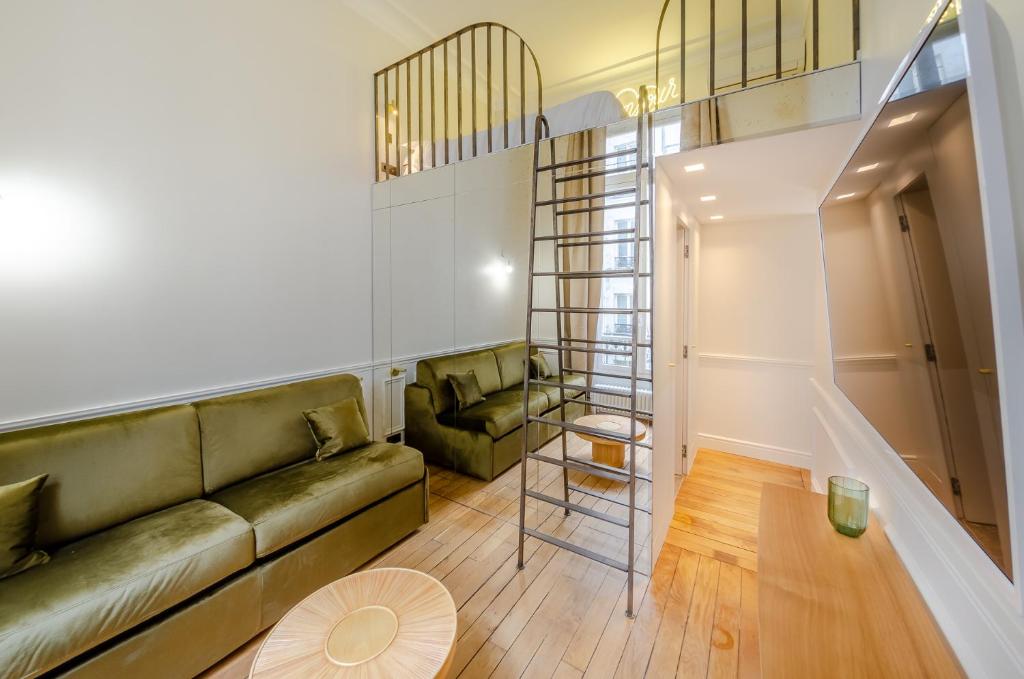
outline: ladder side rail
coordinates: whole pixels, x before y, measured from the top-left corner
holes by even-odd
[[[529,440],[529,421],[528,416],[529,392],[530,344],[532,337],[533,278],[532,274],[535,264],[536,209],[532,207],[530,222],[530,248],[528,257],[527,298],[528,311],[527,315],[524,354],[524,370],[523,403],[524,433],[521,451],[521,470],[520,517],[517,563],[519,569],[524,569],[525,513],[527,470],[527,459]],[[542,113],[535,119],[534,144],[534,157],[531,194],[531,206],[536,204],[540,160],[539,153],[542,132],[549,133],[548,123]]]
[[[555,206],[558,199],[556,173],[553,169],[550,173],[552,226],[552,236],[559,237],[558,220],[558,212]],[[562,313],[555,313],[557,345],[561,347],[564,343]],[[554,281],[555,287],[555,309],[562,308],[562,280],[555,275]],[[563,353],[561,349],[556,352],[559,377],[559,382],[564,382],[564,358]],[[562,459],[565,460],[567,456],[567,431],[559,427]],[[563,490],[565,503],[569,501],[569,486],[568,469],[563,467]],[[552,247],[554,272],[557,274],[561,271],[560,252],[557,247]],[[566,417],[564,388],[559,390],[560,402],[560,418],[564,422]],[[556,141],[553,137],[550,141],[550,160],[553,165],[556,160]],[[568,506],[564,506],[564,515],[569,517],[570,511]],[[530,268],[531,280],[534,274],[533,266]],[[528,372],[525,377],[529,380],[530,376]],[[536,211],[538,203],[532,208]],[[525,430],[528,437],[528,430]]]
[[[640,279],[639,275],[640,245],[639,239],[643,216],[642,171],[638,171],[635,176],[635,205],[633,254],[634,258],[633,276],[632,315],[632,355],[630,371],[630,395],[629,402],[630,416],[629,502],[628,509],[627,606],[626,615],[631,618],[635,616],[634,603],[635,543],[636,465],[636,416],[638,359],[639,323],[640,319],[639,308]],[[637,124],[635,151],[636,165],[640,165],[644,156],[644,145],[643,128],[647,102],[647,90],[645,86],[640,86],[640,109]]]

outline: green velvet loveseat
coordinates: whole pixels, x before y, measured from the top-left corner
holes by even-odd
[[[427,461],[488,481],[520,461],[523,438],[523,385],[525,374],[525,343],[515,342],[494,348],[447,355],[419,361],[416,368],[417,382],[405,388],[406,443],[423,452]],[[447,378],[448,373],[463,373],[471,370],[475,373],[485,397],[484,401],[463,410],[458,410],[455,396]],[[551,386],[538,386],[531,390],[528,406],[530,415],[553,419],[561,419],[560,388]],[[560,433],[555,426],[531,423],[529,430],[531,450]],[[566,403],[566,418],[570,421],[585,414],[581,403]],[[585,385],[585,377],[581,375],[566,375],[566,384]],[[566,389],[567,398],[576,398],[582,391]],[[549,379],[557,382],[558,376]]]
[[[420,452],[404,446],[378,442],[320,461],[302,411],[354,397],[367,420],[358,378],[342,374],[183,405],[0,434],[0,486],[48,473],[40,500],[37,546],[49,552],[49,562],[0,580],[0,677],[33,677],[44,673],[76,677],[191,677],[203,671],[266,628],[312,591],[350,572],[427,522],[427,474]]]

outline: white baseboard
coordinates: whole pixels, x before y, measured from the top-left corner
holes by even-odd
[[[778,463],[805,469],[811,469],[812,453],[718,435],[703,433],[697,433],[695,440],[697,449],[706,448],[740,455],[756,459]]]

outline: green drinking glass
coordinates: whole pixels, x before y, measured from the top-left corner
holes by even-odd
[[[831,476],[829,480],[828,505],[828,517],[830,522],[839,533],[852,537],[858,537],[865,532],[868,523],[869,511],[869,487],[862,482],[851,478],[839,476]]]

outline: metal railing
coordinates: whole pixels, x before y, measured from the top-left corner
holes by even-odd
[[[774,65],[752,70],[750,62],[751,48],[749,37],[749,0],[689,0],[690,7],[707,3],[707,30],[708,54],[707,89],[697,97],[712,96],[723,90],[742,89],[757,81],[782,79],[784,75],[821,69],[821,40],[822,0],[809,0],[810,20],[810,37],[804,47],[803,64],[800,68],[784,68],[783,53],[783,0],[774,0]],[[655,93],[649,103],[656,108],[662,103],[662,35],[670,5],[675,1],[678,7],[679,55],[679,101],[670,103],[682,104],[690,100],[686,95],[687,59],[687,13],[688,0],[664,0],[658,23],[655,52]],[[716,10],[727,3],[732,7],[739,3],[740,23],[738,52],[740,64],[738,81],[721,84],[716,77],[716,67],[722,45],[718,45],[718,32],[722,27],[716,25]],[[843,11],[849,6],[851,48],[851,60],[856,60],[860,49],[860,0],[824,0],[829,10]],[[735,44],[726,48],[736,48]]]
[[[543,86],[539,63],[532,49],[516,31],[496,22],[480,22],[469,25],[374,73],[374,180],[380,181],[475,156],[483,151],[479,124],[486,124],[486,153],[510,147],[510,116],[518,113],[519,143],[526,143],[527,114],[543,114]],[[518,51],[518,78],[509,68],[510,42],[513,52]],[[484,72],[478,72],[478,42],[486,54]],[[518,110],[514,112],[509,87],[517,90]],[[500,128],[495,125],[496,103],[500,103]],[[532,62],[533,83],[527,75],[527,62]],[[494,60],[499,62],[500,74],[495,73]],[[477,117],[481,107],[486,108],[486,115]],[[528,98],[537,104],[528,108]],[[469,130],[463,127],[468,116]]]

